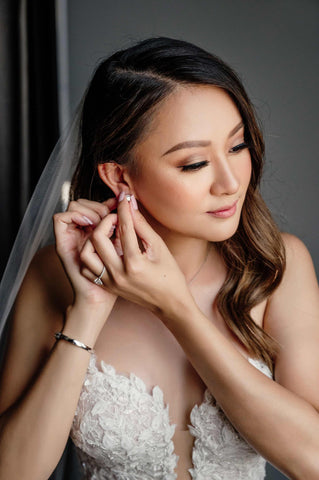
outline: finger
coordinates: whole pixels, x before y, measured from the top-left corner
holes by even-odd
[[[93,282],[96,278],[100,277],[103,283],[107,283],[107,272],[105,267],[101,259],[97,253],[91,241],[87,240],[80,254],[81,262],[82,260],[81,274],[88,279]]]
[[[156,233],[149,223],[146,220],[139,210],[134,210],[133,212],[132,219],[135,231],[141,241],[146,251],[147,250],[155,245],[162,240],[160,236]]]
[[[85,267],[81,269],[81,275],[91,282],[96,284],[97,286],[101,286],[101,287],[109,285],[112,282],[110,282],[108,274],[106,270],[104,270],[103,275],[101,275],[102,271],[98,274],[91,272],[92,271]],[[100,278],[98,279],[100,279],[102,283],[96,283],[96,279]]]
[[[123,251],[124,258],[129,258],[141,254],[139,246],[137,237],[135,232],[133,220],[130,205],[125,194],[123,192],[119,197],[119,201],[117,210],[118,214],[118,222],[119,236],[121,243]]]
[[[95,250],[108,270],[112,275],[115,270],[123,271],[123,264],[121,259],[117,253],[111,240],[114,230],[114,228],[117,224],[118,220],[118,216],[115,214],[110,214],[104,218],[92,233],[91,237],[91,241],[93,245]],[[87,265],[90,267],[89,262]]]
[[[116,197],[113,197],[103,202],[102,201],[102,205],[106,205],[110,211],[114,210],[117,206],[118,202]]]
[[[82,249],[80,256],[82,262],[91,272],[95,274],[95,276],[99,276],[104,266],[104,265],[101,259],[97,253],[92,242],[88,239]]]
[[[119,228],[116,228],[115,231],[115,238],[113,242],[114,246],[114,247],[116,251],[119,256],[123,256],[123,251],[121,242],[120,237]]]
[[[93,202],[85,199],[80,199],[76,201],[71,201],[68,207],[68,211],[78,212],[82,214],[87,219],[90,224],[95,226],[99,224],[102,219],[111,212],[107,205],[104,205],[97,202]]]
[[[77,234],[77,242],[81,243],[80,238],[84,237],[90,234],[92,230],[91,225],[88,221],[88,219],[84,217],[78,212],[68,212],[58,213],[53,216],[54,230],[56,241],[56,245],[57,253],[61,255],[66,247],[68,250],[68,242],[69,234]]]
[[[103,202],[99,202],[81,198],[77,200],[78,203],[89,208],[90,208],[99,214],[101,218],[103,218],[116,208],[117,204],[117,200],[115,196]]]
[[[92,225],[91,221],[79,212],[75,211],[68,211],[64,212],[58,213],[53,216],[54,225],[55,229],[59,229],[63,228],[64,229],[68,226],[72,225],[74,226],[78,226],[87,227]]]

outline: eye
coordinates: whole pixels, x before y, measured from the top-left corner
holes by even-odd
[[[232,153],[236,153],[244,149],[249,148],[249,145],[247,143],[243,142],[243,143],[237,145],[231,148],[230,151]]]
[[[204,161],[198,162],[188,165],[186,165],[179,167],[182,171],[191,171],[198,170],[208,165],[208,161],[206,160]]]

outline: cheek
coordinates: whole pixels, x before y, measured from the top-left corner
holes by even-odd
[[[156,176],[153,171],[138,179],[138,183],[134,185],[138,199],[150,216],[160,224],[173,231],[184,231],[191,223],[190,218],[196,214],[196,205],[198,205],[200,199],[196,198],[196,189],[190,187],[187,177],[183,178],[179,175],[178,178],[175,174],[162,176],[157,172]]]
[[[250,155],[246,155],[248,156],[240,163],[237,173],[237,178],[239,179],[242,186],[247,189],[248,186],[250,182],[252,170],[252,166],[251,159]]]
[[[157,172],[155,176],[154,171],[147,172],[138,178],[134,185],[137,197],[141,203],[147,210],[150,214],[160,222],[165,224],[169,224],[171,219],[176,223],[176,219],[181,219],[195,208],[196,202],[194,189],[190,188],[186,178],[184,179],[179,175],[178,177],[174,174],[168,176],[166,171],[164,176]]]

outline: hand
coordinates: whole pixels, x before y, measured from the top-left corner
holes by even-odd
[[[107,235],[111,236],[117,221],[117,215],[110,213],[118,204],[115,198],[102,203],[81,199],[70,202],[67,212],[59,213],[54,215],[54,228],[56,240],[56,249],[72,285],[75,297],[75,302],[94,305],[102,304],[109,309],[112,308],[116,299],[116,295],[96,285],[81,274],[81,266],[80,255],[83,247],[103,218]],[[103,268],[103,264],[100,259],[92,253],[92,272],[95,272],[95,277],[99,276]]]
[[[92,281],[94,277],[92,272],[96,272],[95,263],[98,256],[105,266],[105,272],[102,278],[104,286],[107,290],[145,307],[161,317],[166,315],[174,303],[184,302],[192,298],[184,276],[163,240],[151,227],[139,211],[133,209],[132,202],[128,203],[126,197],[118,204],[118,217],[117,234],[122,246],[123,255],[119,256],[109,236],[109,223],[106,218],[101,221],[85,244],[80,255],[82,263],[88,268],[82,269],[82,274]]]

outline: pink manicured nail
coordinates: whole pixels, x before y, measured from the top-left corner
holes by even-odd
[[[83,215],[82,217],[88,225],[94,225],[94,223],[87,217]]]
[[[123,256],[123,251],[121,247],[122,246],[116,245],[114,245],[114,247],[118,255],[119,256]]]
[[[113,225],[110,230],[109,233],[110,238],[112,236],[113,236],[114,233],[116,228],[115,225]]]
[[[123,191],[122,190],[118,198],[119,203],[120,202],[123,201],[123,200],[125,196],[125,192]]]
[[[132,195],[131,198],[131,203],[134,210],[138,210],[138,205],[136,199],[134,195]]]

